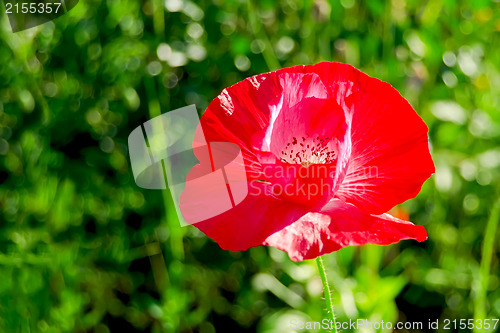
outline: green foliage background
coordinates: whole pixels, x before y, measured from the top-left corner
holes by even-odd
[[[373,321],[420,321],[468,318],[500,318],[500,302],[497,224],[500,163],[500,4],[494,1],[336,0],[201,1],[177,0],[83,0],[67,15],[30,30],[13,34],[3,9],[0,22],[0,332],[292,332],[289,320],[318,321],[325,317],[321,283],[313,260],[293,264],[286,254],[272,248],[258,247],[245,252],[225,252],[194,227],[179,227],[167,193],[139,189],[132,180],[126,140],[131,130],[151,117],[194,102],[200,112],[225,87],[251,75],[291,65],[331,61],[350,63],[368,74],[389,82],[404,95],[428,124],[436,172],[417,197],[399,208],[428,230],[429,238],[424,244],[406,240],[396,245],[347,248],[324,257],[333,287],[338,321],[361,318]]]

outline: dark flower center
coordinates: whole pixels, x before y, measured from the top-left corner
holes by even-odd
[[[336,152],[329,147],[328,144],[331,137],[323,137],[318,136],[310,138],[309,136],[300,138],[293,137],[291,142],[288,143],[281,151],[280,161],[291,164],[300,164],[307,167],[307,166],[315,164],[332,164],[336,159]]]

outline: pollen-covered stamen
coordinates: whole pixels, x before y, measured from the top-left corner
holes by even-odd
[[[292,137],[292,141],[288,143],[281,151],[280,161],[291,164],[300,164],[304,166],[308,166],[314,164],[328,164],[333,163],[336,159],[336,153],[329,144],[331,137],[322,137],[318,136],[310,138],[309,136],[300,138]]]

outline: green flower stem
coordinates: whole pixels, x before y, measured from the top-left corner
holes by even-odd
[[[327,276],[324,265],[323,258],[320,256],[315,259],[318,267],[320,277],[321,277],[327,309],[330,319],[333,324],[333,332],[337,333],[336,323],[336,319],[334,311],[334,307],[332,298],[332,294],[327,278]]]
[[[500,217],[500,200],[497,200],[492,210],[488,220],[483,241],[479,275],[476,286],[476,291],[474,315],[475,319],[479,319],[483,320],[486,319],[486,312],[485,307],[486,299],[486,295],[488,287],[493,251],[494,253],[495,237]],[[475,332],[479,331],[476,327]]]

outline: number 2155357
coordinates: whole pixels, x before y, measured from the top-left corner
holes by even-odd
[[[62,4],[61,2],[48,3],[36,2],[18,2],[14,3],[6,3],[6,13],[9,14],[45,14],[58,13]]]

